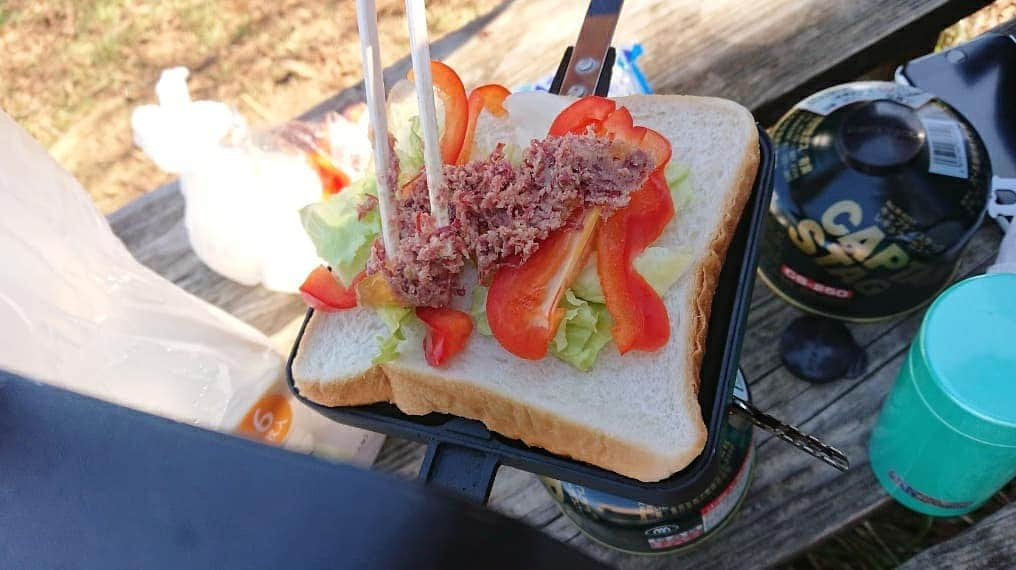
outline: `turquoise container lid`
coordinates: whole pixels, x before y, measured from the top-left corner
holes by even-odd
[[[917,389],[929,407],[939,418],[958,432],[990,445],[1016,447],[1016,274],[1001,273],[977,276],[955,284],[937,298],[926,313],[910,363]]]

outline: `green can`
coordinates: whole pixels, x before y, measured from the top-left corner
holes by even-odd
[[[1016,338],[1016,274],[989,274],[965,280],[948,289],[930,307],[885,403],[870,442],[871,469],[891,497],[910,509],[933,516],[958,516],[976,509],[1016,475],[1016,347],[1012,344]]]
[[[675,553],[695,546],[718,532],[736,513],[749,487],[754,463],[753,425],[744,415],[730,412],[722,431],[720,444],[714,459],[718,464],[715,476],[701,493],[691,495],[675,505],[651,505],[551,478],[541,477],[542,482],[561,509],[588,537],[609,547],[629,553],[649,555]],[[747,400],[749,396],[744,376],[738,371],[735,386],[735,395]]]

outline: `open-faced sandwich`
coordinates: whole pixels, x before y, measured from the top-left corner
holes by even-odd
[[[499,85],[486,85],[467,92],[453,70],[434,62],[432,70],[438,100],[443,183],[436,193],[449,219],[443,225],[429,209],[419,124],[402,84],[392,87],[389,109],[392,157],[385,171],[398,205],[386,222],[397,229],[397,246],[384,247],[375,178],[360,179],[302,212],[304,225],[327,264],[310,275],[302,290],[314,310],[291,368],[295,385],[306,398],[331,407],[391,401],[407,414],[443,412],[479,420],[495,432],[644,481],[658,481],[685,467],[701,452],[707,435],[696,396],[711,302],[726,250],[752,186],[760,157],[755,121],[745,108],[724,99],[663,95],[578,99],[541,93],[511,93]]]

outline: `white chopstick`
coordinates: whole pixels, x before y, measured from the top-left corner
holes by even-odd
[[[449,221],[447,206],[442,198],[443,176],[433,84],[430,66],[431,62],[424,0],[405,0],[406,10],[408,20],[411,56],[418,102],[424,150],[424,168],[428,186],[431,214],[435,219],[439,227],[447,225]]]
[[[389,257],[395,255],[399,237],[398,226],[395,218],[397,211],[397,203],[394,196],[395,189],[389,187],[389,178],[388,173],[391,163],[391,150],[389,145],[386,101],[383,80],[383,68],[381,64],[375,0],[357,0],[356,9],[361,51],[366,98],[370,120],[373,130],[374,162],[377,181],[379,213],[381,220],[383,245]]]

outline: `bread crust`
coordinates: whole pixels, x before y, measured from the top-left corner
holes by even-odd
[[[700,372],[702,359],[704,354],[713,297],[726,254],[753,186],[760,160],[760,151],[757,130],[753,130],[753,141],[752,150],[746,155],[739,171],[736,184],[732,187],[728,203],[723,215],[722,221],[717,227],[708,246],[709,252],[694,277],[696,285],[693,290],[698,292],[695,301],[694,321],[689,329],[688,343],[691,348],[690,357],[687,361],[687,377],[695,379],[694,391],[697,396],[701,382]]]
[[[692,444],[671,454],[662,454],[636,442],[628,441],[487,389],[465,379],[451,378],[437,370],[432,373],[403,367],[396,361],[372,367],[358,374],[344,378],[294,378],[295,387],[308,399],[327,406],[351,406],[386,401],[394,404],[406,414],[421,415],[433,412],[448,413],[481,421],[491,430],[560,455],[589,463],[646,482],[659,481],[684,468],[701,453],[708,436],[702,418],[690,423]],[[713,296],[727,250],[751,191],[759,162],[758,134],[753,121],[746,121],[744,137],[751,142],[738,167],[735,183],[729,186],[721,221],[716,227],[707,246],[708,252],[694,270],[690,319],[685,341],[690,348],[684,363],[684,377],[694,381],[678,383],[677,389],[685,391],[683,401],[690,401],[698,410],[697,397]],[[702,98],[711,104],[728,105],[751,118],[744,109],[731,102]],[[305,334],[313,334],[316,322],[313,316]]]
[[[349,406],[385,401],[393,403],[406,414],[421,415],[433,412],[448,413],[481,421],[490,430],[560,455],[589,463],[646,482],[662,480],[688,464],[701,453],[705,440],[704,429],[695,446],[669,456],[662,456],[636,443],[623,440],[546,411],[534,408],[471,383],[385,364],[371,369],[344,382],[299,380],[294,382],[301,394],[318,403],[329,406]]]

